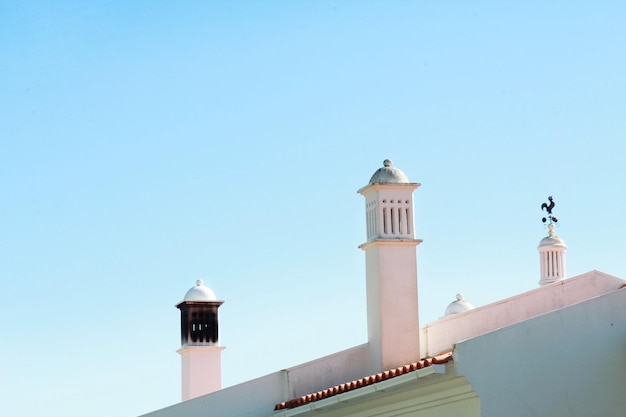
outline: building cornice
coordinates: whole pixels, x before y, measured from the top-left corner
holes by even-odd
[[[412,191],[418,188],[422,184],[418,183],[376,183],[372,184],[369,184],[356,191],[363,196],[367,194],[373,190],[407,190]]]
[[[367,250],[375,246],[413,246],[415,247],[421,243],[422,243],[422,239],[406,239],[398,238],[382,239],[374,239],[359,245],[359,249]]]
[[[224,346],[218,346],[212,345],[214,346],[192,345],[184,345],[176,351],[178,353],[182,355],[183,354],[190,352],[207,351],[205,352],[216,351],[222,351],[227,348]]]

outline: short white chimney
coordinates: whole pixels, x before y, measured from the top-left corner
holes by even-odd
[[[221,389],[221,352],[225,348],[219,345],[218,322],[218,308],[224,301],[218,301],[213,291],[204,285],[203,280],[198,280],[195,287],[191,288],[186,294],[183,301],[176,306],[181,312],[181,347],[177,352],[181,355],[182,367],[182,397],[183,401],[210,393]]]
[[[539,285],[543,286],[565,279],[567,276],[565,254],[567,250],[567,246],[561,238],[555,235],[554,228],[554,224],[548,224],[549,231],[549,235],[542,239],[538,247],[540,258],[540,278]]]

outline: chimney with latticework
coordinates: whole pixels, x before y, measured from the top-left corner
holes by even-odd
[[[368,337],[373,369],[386,370],[418,361],[420,357],[417,282],[416,246],[422,241],[414,238],[413,191],[419,187],[420,183],[411,183],[403,172],[393,166],[391,160],[384,160],[384,166],[376,171],[367,185],[358,191],[366,200],[366,219],[367,241],[359,247],[365,251],[366,258]]]
[[[213,392],[221,389],[221,353],[224,348],[219,344],[218,321],[218,308],[224,301],[218,301],[213,291],[205,285],[202,280],[198,280],[195,287],[191,288],[186,294],[182,302],[175,306],[181,310],[181,347],[177,352],[181,355],[182,365],[182,397],[183,401]]]

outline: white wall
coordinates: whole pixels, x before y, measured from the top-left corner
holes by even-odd
[[[286,370],[288,383],[288,399],[292,399],[337,385],[367,376],[376,372],[371,366],[369,359],[370,357],[368,344],[365,344],[328,356],[290,368]]]
[[[456,315],[447,316],[421,327],[421,350],[422,356],[434,356],[444,351],[452,349],[457,343],[558,309],[575,304],[593,297],[614,291],[622,287],[625,282],[620,279],[598,271],[590,272],[545,286],[487,305]]]
[[[253,380],[214,392],[208,395],[192,399],[145,415],[152,417],[204,416],[208,415],[229,417],[242,416],[251,417],[272,415],[275,404],[369,375],[373,373],[369,361],[370,356],[368,345],[364,344],[356,347]]]
[[[272,374],[231,387],[200,397],[196,398],[144,415],[144,417],[175,417],[216,416],[233,417],[237,416],[256,417],[265,417],[270,415],[275,405],[283,400],[284,394],[282,389],[284,376],[284,372],[277,372]]]
[[[455,350],[454,359],[460,374],[467,378],[480,398],[483,417],[532,417],[581,416],[623,417],[626,412],[626,289],[622,289],[549,313],[545,314],[458,344]]]

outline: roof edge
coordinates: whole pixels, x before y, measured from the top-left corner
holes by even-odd
[[[402,366],[338,385],[293,399],[276,404],[274,410],[283,410],[290,409],[345,393],[407,374],[437,365],[445,364],[452,360],[452,350],[441,354]]]

